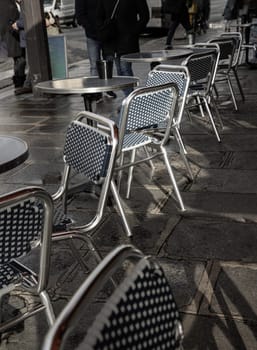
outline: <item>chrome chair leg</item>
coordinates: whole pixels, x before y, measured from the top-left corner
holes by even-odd
[[[52,326],[54,324],[55,318],[54,311],[51,304],[50,299],[46,291],[41,291],[40,296],[41,301],[44,306],[45,306],[45,310],[47,318],[47,319],[49,326]]]
[[[201,100],[199,96],[196,96],[197,103],[199,107],[200,112],[202,117],[205,118],[205,114],[202,106]]]
[[[149,163],[151,167],[152,171],[156,170],[155,169],[155,167],[153,162],[150,158],[149,160]],[[148,158],[149,157],[151,156],[150,155],[148,151],[146,146],[143,147],[145,152]]]
[[[184,152],[185,149],[184,146],[181,136],[178,129],[176,128],[174,128],[174,136],[177,142],[179,147],[179,151],[186,168],[187,172],[188,173],[190,178],[193,182],[194,179],[194,175],[193,174],[187,158],[186,155],[187,153]]]
[[[118,192],[120,192],[121,182],[123,174],[123,170],[122,169],[118,171],[117,178],[117,186]],[[119,162],[119,166],[122,166],[124,162],[124,152],[121,152]]]
[[[174,135],[177,141],[179,146],[184,154],[187,154],[188,153],[186,149],[183,141],[181,136],[179,128],[176,126],[174,126],[173,129],[174,131]]]
[[[236,69],[233,69],[233,72],[238,86],[239,90],[242,100],[243,101],[245,101],[245,98],[243,90],[238,76]]]
[[[213,118],[211,111],[209,107],[208,102],[204,96],[203,100],[204,99],[205,106],[210,120],[212,126],[218,141],[219,142],[221,142],[221,140],[215,124]]]
[[[161,147],[161,150],[164,158],[165,164],[169,174],[174,190],[180,206],[181,210],[181,211],[185,211],[185,209],[183,201],[178,188],[174,174],[171,166],[168,157],[166,149],[163,147]]]
[[[134,166],[130,166],[128,170],[128,177],[127,186],[126,199],[129,199],[130,197],[131,185],[133,177],[133,174]],[[136,152],[136,148],[131,151],[131,155],[130,162],[133,163],[135,162]]]
[[[114,180],[111,180],[111,190],[114,197],[114,199],[118,207],[118,209],[122,218],[122,219],[126,233],[128,237],[132,237],[132,233],[126,218],[125,213],[123,207],[121,203],[120,197],[118,191],[114,182]]]
[[[224,126],[222,118],[220,114],[215,100],[213,96],[214,95],[210,95],[210,101],[209,101],[215,112],[215,116],[216,115],[220,125],[221,130],[223,130]]]
[[[229,76],[227,76],[227,80],[229,88],[231,95],[235,110],[238,111],[238,108],[236,100],[235,95],[231,81]]]

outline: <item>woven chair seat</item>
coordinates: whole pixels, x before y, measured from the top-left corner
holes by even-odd
[[[18,275],[16,270],[9,264],[5,264],[0,266],[0,288],[4,288],[11,284],[12,283],[14,283],[19,280],[19,275]]]
[[[123,150],[128,150],[132,148],[138,147],[142,147],[144,145],[150,144],[151,142],[151,138],[148,136],[143,134],[137,133],[132,133],[130,134],[126,134],[123,141]]]

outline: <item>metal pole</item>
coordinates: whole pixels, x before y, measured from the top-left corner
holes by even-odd
[[[41,81],[51,80],[52,77],[49,52],[48,41],[45,23],[43,7],[43,0],[23,0],[21,4],[24,16],[25,28],[26,35],[27,57],[30,74],[32,78],[32,86]]]

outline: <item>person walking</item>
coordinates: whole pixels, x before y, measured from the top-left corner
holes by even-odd
[[[223,13],[224,18],[225,22],[225,31],[230,31],[230,29],[231,21],[237,19],[239,15],[239,9],[241,5],[242,1],[243,0],[227,0],[225,6]]]
[[[149,9],[146,0],[98,0],[97,11],[97,18],[98,32],[100,36],[100,30],[110,18],[115,7],[116,7],[114,18],[115,27],[112,38],[102,38],[100,37],[104,60],[114,60],[118,75],[125,76],[133,76],[132,63],[121,60],[121,56],[126,54],[138,52],[140,51],[139,42],[139,35],[144,31],[149,19]],[[123,90],[126,97],[133,89]]]
[[[14,62],[14,69],[13,82],[16,89],[22,87],[26,77],[25,74],[25,67],[26,63],[24,59],[20,45],[20,37],[18,31],[12,28],[12,24],[19,19],[19,10],[15,0],[0,0],[0,36],[6,44],[7,49],[8,57],[12,57]]]
[[[82,26],[84,29],[86,37],[87,52],[88,54],[90,65],[90,73],[92,77],[98,75],[97,69],[96,62],[101,59],[101,43],[98,37],[97,26],[96,22],[97,4],[97,0],[75,0],[75,14],[78,24]],[[112,98],[116,98],[116,94],[111,91],[107,91],[106,96]],[[95,94],[94,97],[98,103],[102,98],[102,94]]]
[[[192,1],[188,2],[187,0],[178,0],[180,1],[172,0],[165,0],[163,9],[165,13],[169,13],[171,17],[171,19],[166,40],[166,49],[172,49],[172,43],[173,37],[177,28],[180,24],[183,26],[187,33],[188,34],[192,34],[192,26],[189,19],[188,7],[192,6]]]
[[[26,54],[26,38],[25,34],[24,21],[23,12],[21,7],[21,4],[22,0],[16,0],[16,3],[20,8],[18,8],[19,10],[19,18],[12,25],[12,29],[18,33],[19,35],[19,41],[21,49],[21,53],[20,64],[24,67],[23,70],[23,74],[26,76],[23,85],[21,87],[17,87],[15,90],[15,95],[19,95],[32,92],[32,84],[31,77],[29,71],[28,71],[27,75],[25,75],[25,68],[27,63]]]

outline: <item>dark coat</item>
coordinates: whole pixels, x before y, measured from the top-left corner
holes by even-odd
[[[21,55],[21,51],[19,39],[19,33],[11,28],[11,23],[15,22],[19,17],[19,13],[15,0],[1,0],[0,3],[0,32],[2,40],[6,42],[9,57],[18,57]]]
[[[26,38],[25,33],[24,20],[22,11],[21,10],[19,17],[19,18],[16,22],[17,26],[19,29],[20,46],[20,47],[25,48],[26,48]]]
[[[78,24],[82,26],[85,30],[87,38],[91,38],[97,40],[97,31],[96,18],[97,4],[97,0],[75,0],[75,13],[77,20]]]
[[[238,16],[239,6],[240,1],[238,0],[227,0],[224,10],[223,15],[225,20],[230,20],[237,19]]]
[[[179,14],[183,12],[187,6],[187,4],[190,8],[191,4],[191,0],[189,3],[187,0],[165,0],[163,4],[163,9],[164,13],[177,14]]]
[[[149,9],[146,0],[120,0],[115,16],[117,32],[116,31],[115,39],[111,41],[102,43],[104,55],[113,54],[117,54],[119,55],[137,52],[139,51],[139,35],[144,31],[149,19]],[[100,28],[106,20],[110,18],[117,0],[98,0],[97,17],[97,23]]]

